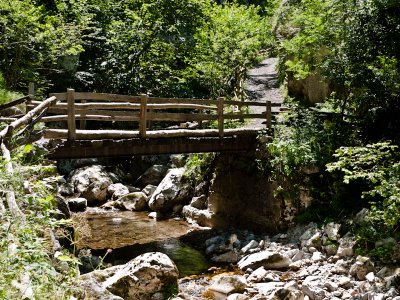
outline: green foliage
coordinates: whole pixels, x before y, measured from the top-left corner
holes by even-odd
[[[212,170],[213,162],[215,158],[215,153],[202,153],[198,154],[192,154],[187,161],[185,165],[185,170],[184,177],[194,186],[201,182],[205,180],[210,171]]]
[[[18,99],[19,98],[23,96],[23,95],[17,92],[13,92],[6,89],[5,81],[3,76],[1,72],[0,73],[0,104],[6,103],[12,100]]]
[[[212,96],[216,96],[234,93],[238,97],[241,92],[240,88],[243,84],[246,74],[247,69],[255,63],[260,55],[260,51],[272,42],[270,31],[270,20],[263,18],[258,15],[258,8],[251,6],[246,7],[234,3],[222,6],[214,5],[209,13],[209,22],[202,27],[196,34],[196,52],[194,57],[191,62],[194,68],[194,75],[202,86],[209,90]]]
[[[18,0],[0,1],[0,31],[2,34],[2,41],[0,44],[0,70],[3,74],[7,88],[12,89],[25,91],[28,81],[41,83],[42,87],[49,81],[49,74],[62,72],[68,70],[59,63],[65,58],[78,55],[83,50],[80,44],[80,29],[85,23],[83,18],[72,18],[68,21],[68,15],[71,11],[68,1],[60,0],[56,1],[58,10],[54,12],[49,13],[43,5],[38,5],[37,1],[31,0],[24,1]]]
[[[16,150],[13,159],[13,164],[15,173],[11,176],[4,171],[4,163],[0,167],[0,189],[4,190],[13,187],[19,206],[23,208],[27,221],[20,221],[7,214],[0,219],[0,274],[0,299],[22,299],[22,295],[31,287],[34,299],[69,299],[73,295],[78,295],[79,291],[75,284],[77,273],[73,259],[66,253],[59,253],[60,259],[58,263],[51,259],[50,237],[46,236],[46,230],[50,228],[54,230],[61,225],[53,217],[55,210],[55,201],[41,175],[45,172],[28,172],[26,167],[20,164],[22,158],[35,150],[29,145]],[[30,180],[31,193],[26,194],[23,190],[22,182]],[[62,260],[69,266],[61,270],[60,265]]]
[[[336,151],[335,156],[337,161],[326,165],[329,172],[339,171],[344,174],[343,179],[344,183],[359,181],[366,183],[369,188],[363,192],[363,197],[371,200],[371,209],[370,220],[374,223],[383,225],[390,229],[396,229],[400,221],[400,154],[397,146],[389,144],[391,142],[383,142],[360,147],[342,147]]]
[[[343,111],[347,111],[360,117],[362,121],[365,136],[369,139],[376,140],[383,138],[397,138],[400,126],[399,113],[400,86],[398,80],[400,74],[398,64],[400,57],[400,34],[397,29],[400,23],[400,9],[396,1],[378,0],[374,1],[304,0],[290,3],[284,6],[281,13],[277,33],[285,37],[281,44],[281,52],[283,68],[297,79],[302,79],[315,74],[322,74],[325,80],[336,93],[334,104]]]

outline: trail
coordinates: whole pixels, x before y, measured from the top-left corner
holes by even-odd
[[[273,103],[283,103],[284,98],[279,87],[277,67],[278,62],[278,58],[266,58],[248,72],[248,76],[245,85],[245,91],[249,101],[254,101],[265,102],[269,100]],[[265,121],[259,119],[255,119],[245,126],[245,128],[265,127]],[[255,107],[251,109],[251,113],[265,113],[265,108],[261,107]],[[280,110],[280,107],[273,107],[271,111],[276,112]]]

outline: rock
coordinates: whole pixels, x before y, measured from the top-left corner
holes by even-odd
[[[229,251],[219,255],[215,255],[210,259],[214,262],[219,263],[236,263],[238,260],[238,252],[235,250],[233,249]]]
[[[338,283],[340,287],[344,287],[346,288],[351,282],[350,278],[343,276],[339,278],[339,283]]]
[[[102,270],[97,270],[87,274],[80,276],[80,284],[87,294],[91,296],[91,299],[123,299],[127,300],[132,299],[151,300],[154,294],[171,290],[178,287],[178,269],[169,257],[161,253],[153,252],[151,253],[146,253],[137,257],[126,264],[115,266]]]
[[[185,166],[187,160],[187,156],[183,154],[175,154],[170,156],[171,161],[175,168],[180,168]]]
[[[120,198],[125,195],[129,193],[129,188],[124,185],[120,183],[116,183],[108,186],[107,191],[107,196],[113,200],[119,199]]]
[[[149,206],[152,210],[157,211],[168,211],[172,209],[174,205],[179,204],[183,204],[189,200],[190,192],[190,186],[182,182],[182,177],[185,170],[183,167],[178,169],[171,169],[165,177],[157,187],[149,202]]]
[[[102,166],[96,165],[91,165],[93,166],[88,166],[77,169],[70,173],[66,182],[72,185],[74,189],[74,193],[78,193],[78,196],[82,196],[87,199],[89,205],[99,202],[105,201],[107,194],[107,190],[108,186],[112,184],[112,181]]]
[[[24,112],[16,106],[12,106],[12,107],[5,108],[1,110],[0,111],[0,116],[5,117],[9,117],[19,115],[24,115]]]
[[[294,271],[297,271],[301,269],[299,268],[301,268],[303,264],[302,265],[302,261],[298,261],[291,263],[289,266],[290,269]]]
[[[63,215],[65,219],[67,219],[71,217],[71,212],[67,201],[64,197],[57,195],[55,199],[56,199],[56,203],[57,209],[58,210],[60,211],[60,215]]]
[[[230,295],[229,295],[226,300],[250,300],[250,297],[246,295],[237,293],[235,293]]]
[[[375,278],[375,276],[373,272],[369,272],[369,273],[365,275],[365,279],[370,282],[374,282]]]
[[[57,163],[57,169],[59,173],[65,175],[71,173],[73,170],[87,166],[99,164],[99,163],[98,159],[94,158],[87,158],[83,159],[66,159],[58,160]]]
[[[366,276],[369,272],[373,272],[375,269],[371,260],[367,257],[358,256],[355,263],[351,266],[349,273],[353,276],[357,278],[359,280],[365,280]]]
[[[197,197],[193,197],[190,203],[190,207],[191,206],[198,209],[203,209],[207,208],[206,205],[207,197],[205,195],[201,195]]]
[[[117,200],[120,204],[120,206],[127,210],[134,211],[142,211],[146,209],[147,207],[147,198],[145,194],[141,192],[133,192],[135,193],[130,193],[123,196]]]
[[[292,262],[290,258],[277,252],[261,251],[261,252],[248,255],[242,258],[238,263],[238,267],[242,270],[246,270],[247,268],[256,269],[263,266],[267,269],[284,269],[289,267]]]
[[[323,246],[323,248],[325,252],[328,256],[332,256],[336,255],[338,248],[338,246],[334,244],[328,244],[330,245]]]
[[[269,296],[275,291],[280,288],[282,288],[284,287],[284,283],[282,282],[270,282],[266,283],[259,283],[255,285],[258,290],[259,294],[263,295],[264,296]]]
[[[316,224],[312,223],[310,226],[310,228],[305,231],[300,237],[301,247],[311,247],[320,248],[321,246],[321,239],[322,235],[320,230],[318,229]]]
[[[274,300],[303,300],[304,298],[304,296],[302,292],[298,290],[292,289],[282,288],[278,288],[277,290],[273,292],[273,293],[269,299]]]
[[[250,249],[258,248],[259,244],[257,241],[253,240],[252,239],[249,243],[240,250],[240,253],[244,254],[248,253]]]
[[[68,199],[68,206],[71,211],[76,212],[82,212],[86,210],[87,206],[87,199],[83,198],[71,198],[73,199]]]
[[[235,275],[231,276],[221,276],[211,285],[209,289],[216,292],[228,295],[234,293],[243,293],[246,288],[247,288],[247,284],[246,281],[243,276]]]
[[[151,196],[152,196],[155,191],[157,187],[158,186],[152,185],[147,185],[142,191],[148,198],[149,200]]]
[[[354,253],[353,247],[354,247],[356,243],[353,237],[347,236],[348,237],[344,237],[339,240],[339,247],[337,251],[337,255],[340,257],[352,256]]]
[[[334,282],[329,281],[324,284],[324,285],[330,292],[334,292],[334,291],[338,290],[339,286]]]
[[[303,252],[305,251],[300,250],[292,257],[292,261],[295,262],[299,261],[299,260],[303,259],[305,253]]]
[[[266,277],[269,272],[263,267],[259,267],[254,271],[247,277],[247,281],[253,283],[265,282],[264,278]]]
[[[342,225],[331,222],[327,224],[324,229],[325,234],[327,235],[329,239],[333,241],[337,241],[339,238],[339,231],[341,226]]]
[[[311,258],[312,261],[315,262],[319,262],[324,260],[325,258],[322,254],[321,252],[317,251],[315,252],[314,252]]]
[[[145,171],[145,173],[138,178],[137,182],[139,185],[143,187],[149,185],[153,185],[157,186],[163,179],[168,170],[168,167],[161,165],[153,165]]]
[[[189,205],[187,205],[183,207],[182,212],[182,216],[190,223],[196,223],[200,226],[209,227],[215,227],[214,225],[216,224],[215,215],[210,211],[206,209],[202,210],[197,209]]]

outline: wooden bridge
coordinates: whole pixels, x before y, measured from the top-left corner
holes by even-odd
[[[63,93],[51,94],[49,98],[43,101],[34,100],[32,96],[33,92],[31,87],[30,95],[5,105],[0,106],[0,111],[5,108],[26,101],[27,113],[19,118],[12,117],[0,118],[0,121],[7,121],[12,123],[0,133],[0,141],[11,136],[16,128],[27,124],[31,127],[38,122],[43,122],[47,125],[41,132],[44,138],[60,141],[59,146],[47,156],[51,159],[124,156],[181,153],[212,152],[251,152],[255,150],[256,142],[256,137],[260,128],[243,127],[235,128],[227,128],[232,121],[242,121],[252,119],[264,119],[267,128],[271,128],[274,116],[278,111],[272,108],[280,107],[280,103],[258,102],[229,101],[222,97],[217,99],[187,99],[150,97],[146,95],[135,96],[111,94],[75,92],[72,88]],[[260,106],[265,107],[265,112],[257,114],[251,112],[252,106]],[[125,123],[124,128],[133,128],[123,130],[115,129],[116,126],[121,126],[121,122]]]

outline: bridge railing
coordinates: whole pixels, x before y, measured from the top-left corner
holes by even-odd
[[[77,137],[77,132],[76,123],[80,120],[80,128],[82,132],[86,127],[86,121],[99,121],[138,122],[138,133],[139,137],[144,138],[148,137],[148,129],[152,129],[152,122],[159,121],[186,122],[196,121],[200,124],[205,121],[217,121],[218,127],[216,132],[219,137],[223,137],[225,133],[225,120],[240,119],[264,119],[268,128],[271,127],[273,117],[272,112],[272,106],[279,106],[279,104],[275,104],[270,101],[264,102],[258,102],[228,101],[223,97],[216,99],[200,99],[166,98],[150,97],[144,94],[137,96],[98,93],[76,92],[72,89],[68,89],[66,93],[55,93],[50,95],[55,97],[60,101],[48,110],[49,115],[42,118],[42,122],[58,122],[63,121],[68,123],[68,131],[67,138],[74,141]],[[246,113],[242,112],[242,107],[259,106],[265,107],[265,112],[259,113]],[[30,108],[39,105],[40,101],[31,101]],[[237,107],[236,112],[232,111],[232,107]],[[106,135],[110,138],[110,132]]]

